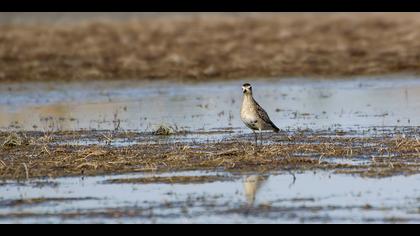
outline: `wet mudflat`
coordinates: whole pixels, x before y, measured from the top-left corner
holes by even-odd
[[[193,171],[161,174],[133,174],[112,176],[80,177],[35,180],[23,183],[7,182],[0,186],[2,194],[0,198],[0,223],[179,223],[362,223],[420,223],[419,198],[420,190],[418,186],[420,175],[390,177],[386,178],[363,178],[355,176],[334,174],[328,171],[313,172],[309,171],[285,172],[272,172],[263,174],[212,172]],[[121,182],[116,186],[115,179],[157,179],[158,177],[166,179],[173,178],[173,183],[151,181],[152,183]],[[188,178],[200,178],[204,181],[190,183],[181,181],[177,182],[177,177]],[[206,182],[206,177],[211,180]]]
[[[242,81],[178,84],[162,82],[135,82],[131,81],[75,83],[46,83],[5,84],[0,87],[0,179],[0,222],[71,223],[103,222],[122,223],[232,223],[327,222],[332,223],[367,222],[416,223],[420,221],[418,184],[420,171],[418,128],[420,111],[420,82],[416,76],[357,77],[351,80],[293,79],[270,80],[260,79],[253,81],[255,96],[282,130],[279,134],[265,133],[263,146],[254,146],[252,134],[242,124],[239,117]]]

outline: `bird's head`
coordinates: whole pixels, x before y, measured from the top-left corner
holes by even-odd
[[[244,83],[242,87],[244,95],[245,94],[252,94],[252,86],[248,83]]]

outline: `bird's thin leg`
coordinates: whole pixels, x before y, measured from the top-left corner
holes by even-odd
[[[257,147],[258,144],[257,139],[257,135],[255,131],[253,130],[254,135],[255,139],[255,143]]]
[[[263,144],[262,131],[260,129],[260,141],[262,147]]]

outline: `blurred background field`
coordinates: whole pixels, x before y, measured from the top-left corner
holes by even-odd
[[[384,13],[0,13],[0,81],[74,81],[98,79],[103,80],[117,80],[121,79],[150,80],[160,79],[206,81],[216,79],[234,79],[250,77],[285,77],[296,76],[317,77],[390,74],[388,73],[419,73],[420,66],[420,14]]]

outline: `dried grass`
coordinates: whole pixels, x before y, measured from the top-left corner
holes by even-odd
[[[24,140],[19,134],[15,133],[10,133],[5,139],[2,144],[3,147],[16,147],[20,146],[24,144]]]
[[[377,177],[398,174],[411,174],[420,172],[420,144],[416,138],[410,137],[361,137],[325,136],[314,133],[308,134],[297,133],[286,137],[275,135],[269,138],[275,143],[255,149],[251,142],[246,138],[237,138],[218,143],[203,143],[192,146],[182,143],[139,144],[127,147],[117,147],[108,145],[98,146],[90,146],[46,144],[42,142],[6,148],[0,151],[0,179],[21,179],[50,176],[93,175],[151,171],[208,170],[221,168],[228,171],[254,171],[285,170],[296,169],[300,170],[317,169],[324,169],[373,177]],[[69,133],[53,133],[55,140],[67,140]],[[364,164],[357,163],[339,162],[347,159],[356,159],[365,160]],[[34,140],[38,140],[39,134],[29,132],[24,134]],[[0,133],[0,137],[6,137],[11,134]],[[72,134],[77,139],[77,132],[73,132]],[[48,146],[48,152],[43,150]],[[334,163],[330,160],[339,160]]]
[[[153,130],[153,134],[156,135],[171,135],[176,133],[176,132],[175,128],[172,127],[168,125],[162,124],[161,125],[160,124],[154,132]]]

